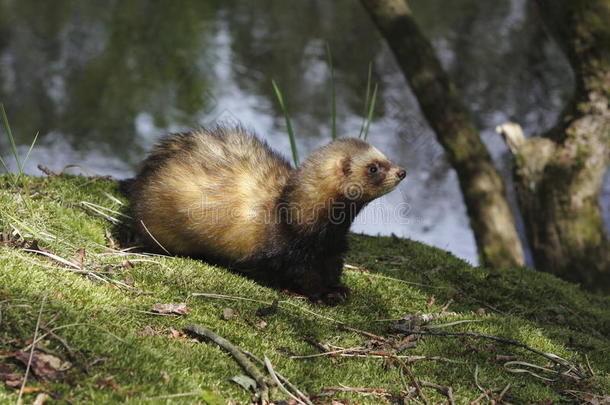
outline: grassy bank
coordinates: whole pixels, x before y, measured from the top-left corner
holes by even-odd
[[[0,378],[0,402],[16,402],[35,333],[39,338],[33,361],[47,355],[61,363],[46,374],[42,368],[31,365],[23,396],[28,404],[41,392],[49,395],[48,403],[143,403],[224,403],[230,399],[247,404],[253,394],[229,379],[245,373],[230,355],[213,343],[201,343],[181,332],[185,323],[201,324],[260,357],[268,356],[275,369],[308,395],[319,395],[313,402],[330,402],[332,398],[371,404],[409,397],[427,403],[448,402],[447,394],[427,386],[427,382],[451,388],[456,403],[469,403],[487,390],[489,400],[499,396],[511,403],[553,403],[562,400],[583,400],[610,392],[610,299],[585,294],[577,287],[546,274],[520,269],[497,271],[472,267],[444,251],[399,238],[352,236],[345,281],[356,292],[347,304],[331,308],[310,303],[262,286],[237,274],[190,259],[146,256],[119,251],[116,220],[122,220],[116,181],[72,176],[26,178],[15,184],[0,176],[1,233],[0,252]],[[462,336],[424,336],[408,338],[393,331],[394,319],[417,314],[443,314],[429,323],[446,325],[431,331],[472,331],[504,337],[567,360],[561,368],[545,357],[516,346],[487,339]],[[185,302],[188,308],[187,315],[153,313],[154,304]],[[309,358],[293,357],[322,353],[317,344],[332,350],[355,347],[359,350]],[[349,392],[333,389],[348,387],[367,388],[375,392]],[[277,311],[258,311],[279,299]],[[343,329],[340,323],[379,337]],[[278,391],[271,396],[277,401],[288,396]],[[420,360],[395,356],[425,356]],[[218,294],[197,297],[193,293]],[[480,403],[490,403],[484,396]]]

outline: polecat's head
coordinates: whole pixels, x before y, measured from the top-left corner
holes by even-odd
[[[317,165],[320,173],[328,177],[321,180],[322,186],[332,187],[347,199],[362,202],[369,202],[393,190],[406,176],[406,170],[394,164],[383,154],[377,149],[365,141],[355,138],[340,138],[319,149],[312,154],[304,164],[310,166]]]

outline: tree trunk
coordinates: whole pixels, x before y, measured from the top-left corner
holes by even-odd
[[[514,124],[505,124],[499,128],[515,157],[515,185],[535,263],[538,269],[553,273],[565,279],[580,283],[586,288],[601,292],[610,292],[610,246],[601,214],[599,199],[604,174],[610,162],[610,0],[537,0],[540,13],[564,50],[575,73],[576,85],[574,96],[555,128],[544,135],[525,139],[520,128]]]
[[[505,197],[504,184],[469,115],[459,100],[456,89],[437,58],[431,45],[419,29],[405,0],[360,0],[385,38],[386,38],[414,93],[427,120],[436,133],[438,140],[444,149],[452,166],[456,171],[476,241],[482,264],[499,268],[522,265],[524,261],[523,252],[512,213]]]

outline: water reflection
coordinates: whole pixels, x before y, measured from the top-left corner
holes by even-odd
[[[393,232],[445,248],[476,263],[476,249],[454,172],[450,169],[391,54],[360,5],[352,0],[287,2],[278,0],[246,1],[113,1],[99,2],[0,0],[0,100],[5,103],[18,141],[23,148],[39,130],[41,139],[26,168],[33,174],[38,162],[58,171],[67,164],[78,164],[94,172],[121,177],[131,176],[148,148],[165,132],[190,128],[218,121],[241,121],[289,157],[289,145],[270,82],[273,77],[281,86],[296,128],[301,156],[330,139],[330,89],[325,47],[328,41],[333,51],[337,94],[338,127],[341,135],[357,135],[361,124],[368,63],[374,62],[374,78],[380,85],[376,119],[370,129],[370,141],[400,165],[408,168],[409,175],[400,188],[363,212],[353,229],[358,232],[387,234]],[[419,22],[439,52],[444,65],[457,82],[463,97],[504,175],[509,178],[510,166],[506,150],[492,128],[510,118],[521,122],[529,135],[551,127],[571,91],[572,79],[565,61],[543,31],[536,15],[525,0],[482,1],[411,0]],[[409,208],[402,218],[396,218],[397,209],[406,203]]]

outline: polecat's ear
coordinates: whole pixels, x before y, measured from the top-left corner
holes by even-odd
[[[345,156],[339,163],[339,169],[340,175],[344,176],[346,177],[350,175],[352,171],[351,168],[351,159],[349,156]]]

